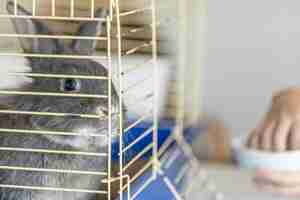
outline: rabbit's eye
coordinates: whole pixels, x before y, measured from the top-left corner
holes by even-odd
[[[76,92],[80,90],[81,84],[80,86],[80,81],[75,79],[65,79],[61,81],[61,90],[65,92]]]

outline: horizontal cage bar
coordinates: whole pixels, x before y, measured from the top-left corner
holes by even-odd
[[[78,189],[63,188],[47,187],[29,186],[14,185],[10,185],[0,184],[0,188],[18,189],[29,190],[46,191],[64,192],[70,192],[85,193],[102,194],[107,194],[107,191],[97,190]]]
[[[174,150],[176,151],[172,151],[172,153],[168,159],[167,160],[164,167],[165,168],[167,169],[170,168],[177,159],[178,158],[181,156],[182,152],[178,149]]]
[[[174,135],[170,135],[164,143],[163,143],[158,152],[158,157],[161,157],[171,146],[175,141],[176,143],[176,141],[173,136]]]
[[[154,160],[152,159],[141,168],[143,169],[141,169],[130,179],[129,183],[125,184],[123,188],[122,187],[122,191],[126,190],[126,188],[141,176],[153,165],[154,165]]]
[[[127,146],[123,149],[122,153],[125,153],[126,152],[136,144],[139,142],[152,132],[153,132],[154,128],[153,126],[148,129],[137,138]]]
[[[151,113],[147,115],[145,115],[143,116],[134,122],[126,128],[125,128],[124,132],[126,133],[127,132],[142,122],[151,117],[152,117],[153,114]]]
[[[11,110],[0,110],[0,114],[12,114],[29,115],[46,116],[53,116],[62,117],[77,117],[82,118],[97,119],[101,120],[102,119],[107,119],[107,117],[99,116],[100,115],[84,114],[80,114],[68,113],[64,113],[46,112],[37,112],[29,111]]]
[[[25,76],[32,77],[49,78],[69,78],[80,79],[97,80],[108,80],[108,77],[104,76],[93,76],[81,75],[77,75],[59,74],[50,74],[32,73],[8,73],[8,75],[15,76]]]
[[[191,167],[191,165],[190,167],[187,163],[178,173],[175,179],[175,183],[177,184],[181,184],[180,183],[184,178],[186,174],[187,174]]]
[[[19,53],[0,53],[0,56],[9,56],[24,57],[41,58],[53,58],[70,59],[100,59],[105,60],[108,58],[105,56],[92,56],[74,55],[67,55],[49,54],[37,54]]]
[[[153,148],[154,144],[152,143],[150,144],[141,151],[140,151],[138,155],[137,155],[128,163],[127,163],[123,169],[123,171],[125,171],[133,164],[138,160],[145,154]]]
[[[73,170],[68,170],[56,169],[38,168],[23,167],[13,166],[0,166],[0,170],[10,170],[21,171],[38,172],[43,172],[60,173],[72,174],[87,175],[94,175],[105,176],[108,174],[105,172],[87,171]]]
[[[152,176],[144,182],[139,188],[131,197],[131,199],[136,199],[149,185],[150,187],[150,185],[155,179],[156,178]]]
[[[58,150],[38,149],[22,148],[4,147],[0,147],[0,151],[8,151],[21,152],[38,153],[58,154],[70,155],[87,156],[103,157],[107,157],[107,153],[96,153],[90,152],[72,151]]]
[[[74,136],[91,137],[107,137],[107,135],[100,134],[96,134],[86,133],[82,134],[69,132],[49,131],[37,130],[19,129],[16,129],[0,128],[0,132],[15,133],[23,134],[25,133],[29,134],[44,135],[49,135],[66,136]]]
[[[0,37],[15,38],[33,38],[50,39],[59,39],[76,40],[107,40],[107,38],[105,37],[96,37],[82,36],[78,36],[60,35],[49,35],[29,34],[0,34]]]
[[[143,8],[132,10],[125,12],[120,13],[119,15],[120,17],[124,17],[130,15],[139,13],[147,11],[151,11],[153,9],[150,7],[147,7]]]
[[[147,30],[152,28],[152,24],[147,24],[149,25],[145,25],[141,27],[133,28],[132,28],[127,31],[122,33],[122,37],[124,37],[132,35],[132,34],[142,32],[147,31]]]
[[[144,43],[138,46],[123,52],[122,55],[123,56],[127,56],[135,53],[141,49],[146,48],[152,46],[152,42],[146,42],[148,43]]]
[[[33,19],[48,20],[73,21],[101,21],[105,22],[106,20],[106,18],[99,18],[93,17],[95,18],[87,17],[71,17],[53,16],[33,16],[21,15],[17,15],[1,14],[0,17],[1,18],[22,19]]]
[[[0,95],[18,95],[35,96],[45,96],[62,97],[68,97],[85,98],[93,98],[98,99],[96,98],[105,99],[109,97],[106,95],[101,95],[87,94],[83,94],[67,93],[63,93],[41,92],[35,92],[17,91],[12,91],[0,90]]]
[[[180,194],[178,193],[176,188],[172,183],[167,177],[164,177],[163,179],[169,189],[176,198],[176,199],[181,200],[182,198]]]

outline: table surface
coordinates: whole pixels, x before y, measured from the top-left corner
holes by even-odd
[[[257,189],[252,182],[253,174],[250,170],[239,169],[235,167],[227,165],[202,164],[203,169],[205,169],[206,173],[209,178],[209,182],[213,184],[214,192],[210,192],[206,185],[205,187],[198,176],[193,176],[188,184],[194,185],[189,188],[189,192],[185,199],[188,200],[199,200],[197,199],[206,200],[260,200],[293,200],[293,198],[287,197],[277,196],[259,191]],[[159,176],[157,180],[155,181],[144,191],[135,199],[140,200],[149,200],[156,199],[175,200],[175,196],[171,192],[163,180],[163,177]],[[139,182],[143,183],[151,173],[147,174],[142,177],[142,178]]]
[[[223,197],[219,198],[212,198],[211,200],[217,199],[218,200],[254,200],[252,199],[259,200],[290,200],[294,198],[288,197],[284,197],[270,194],[262,192],[257,190],[252,181],[254,173],[252,170],[239,169],[233,166],[227,165],[205,164],[203,166],[206,170],[210,179],[215,185],[216,190],[221,193]],[[194,196],[200,195],[196,190]]]

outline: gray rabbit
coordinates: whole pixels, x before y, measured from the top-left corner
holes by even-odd
[[[87,119],[72,115],[67,117],[27,115],[0,114],[0,128],[7,128],[82,133],[107,134],[108,126],[107,114],[108,100],[99,98],[57,97],[49,96],[19,96],[12,96],[12,100],[5,108],[24,111],[73,113],[80,114],[97,114],[102,117],[98,119]],[[8,166],[38,168],[105,172],[107,168],[107,157],[55,154],[30,152],[0,151],[0,166]],[[43,149],[88,152],[107,152],[107,139],[102,137],[44,135],[21,133],[10,133],[0,132],[0,147],[12,147],[30,149]],[[106,186],[100,182],[105,177],[100,175],[77,174],[48,172],[38,172],[1,169],[0,174],[0,185],[18,185],[76,189],[97,190]],[[28,58],[28,62],[33,73],[46,74],[61,74],[78,75],[107,76],[108,72],[103,66],[96,62],[88,59],[37,58]],[[32,83],[24,86],[23,91],[83,94],[108,94],[108,80],[73,79],[43,78],[34,78]],[[21,46],[25,53],[81,55],[91,55],[94,51],[96,42],[91,40],[74,40],[70,46],[64,45],[61,40],[45,38],[20,38]],[[87,200],[106,199],[106,196],[101,194],[97,197],[94,193],[49,191],[8,188],[2,187],[0,191],[0,200]],[[11,19],[17,33],[23,34],[54,35],[42,21],[26,18]],[[97,36],[102,31],[104,22],[95,21],[81,23],[78,33],[79,36]],[[112,94],[113,108],[117,111],[118,95],[113,87]],[[32,15],[18,4],[18,15],[27,16]],[[14,14],[14,3],[10,0],[7,4],[7,9],[10,14]],[[95,17],[105,17],[107,12],[103,9],[98,9]],[[113,116],[112,125],[113,132],[117,130],[117,118]]]

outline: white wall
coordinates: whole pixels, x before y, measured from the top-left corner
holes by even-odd
[[[209,29],[208,38],[208,64],[203,71],[204,97],[204,106],[206,110],[217,114],[225,119],[230,127],[232,127],[235,134],[244,134],[254,127],[257,122],[267,108],[271,97],[272,91],[289,86],[300,84],[300,0],[250,0],[246,1],[240,0],[209,0],[208,11],[209,15],[208,24]]]

